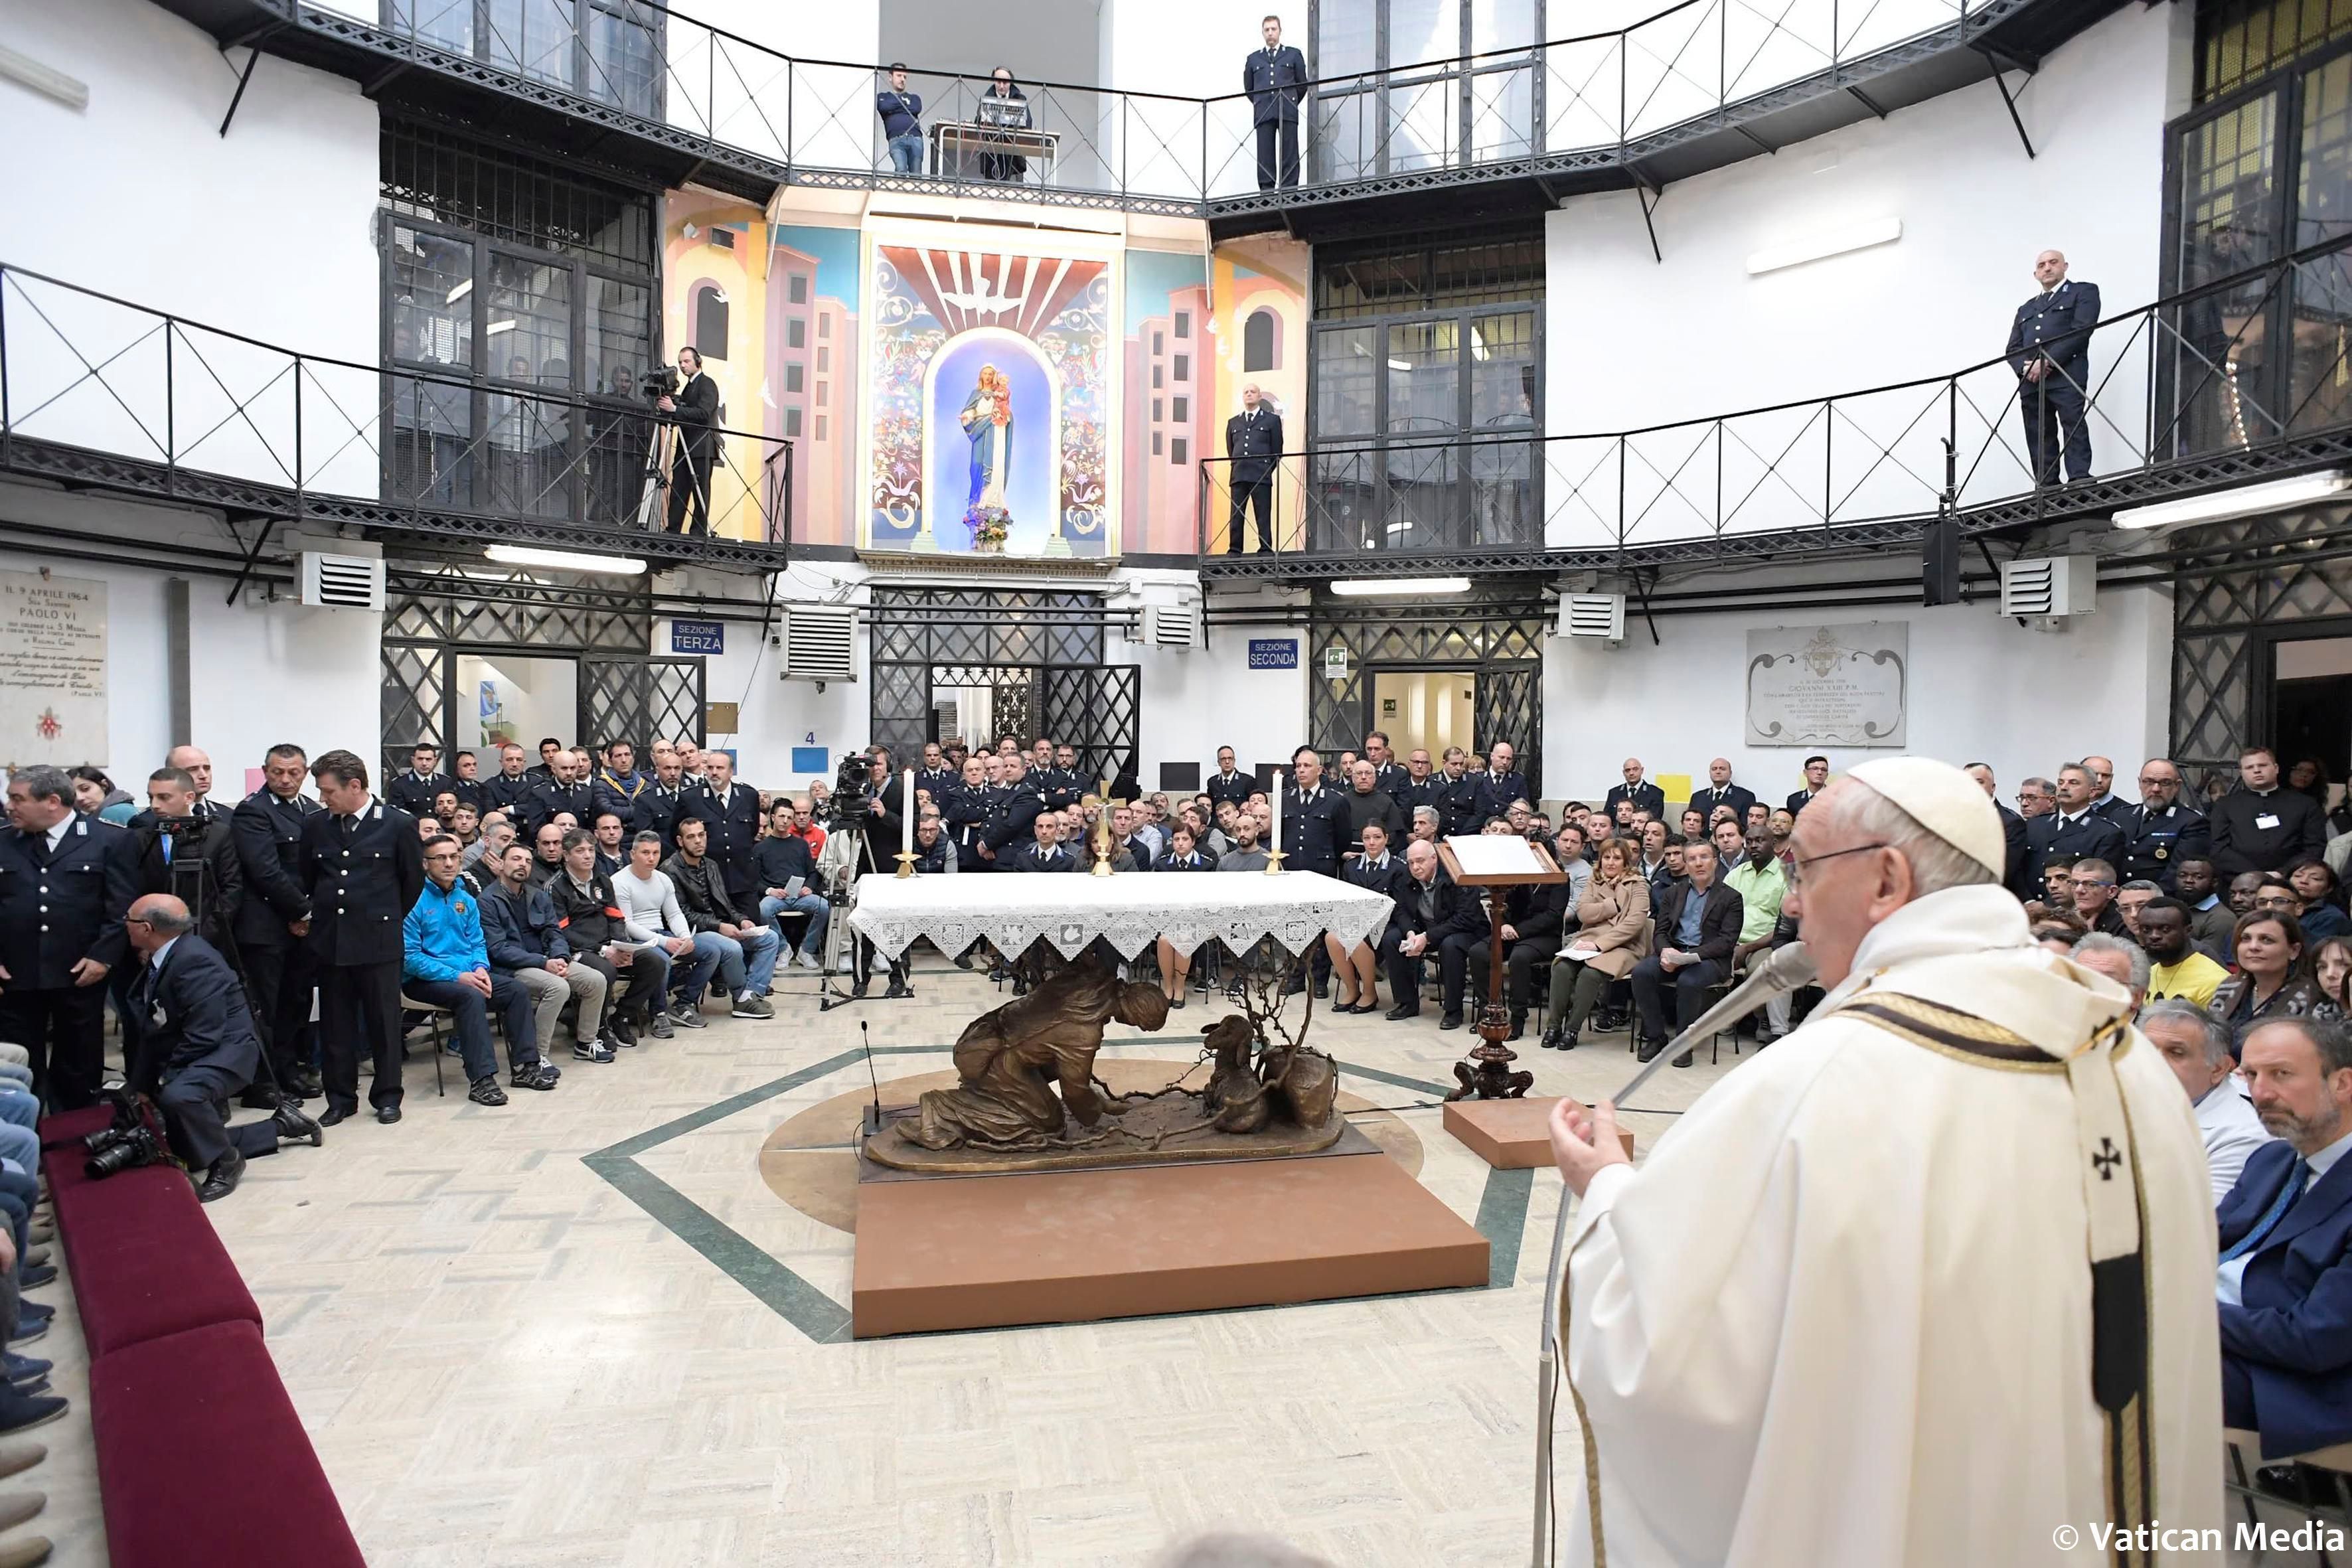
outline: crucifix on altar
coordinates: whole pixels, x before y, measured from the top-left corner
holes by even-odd
[[[1507,922],[1506,900],[1512,887],[1559,883],[1568,879],[1544,847],[1517,835],[1490,834],[1444,838],[1436,847],[1441,863],[1457,886],[1483,889],[1490,920],[1487,994],[1476,1027],[1482,1042],[1453,1068],[1459,1086],[1444,1098],[1452,1101],[1475,1096],[1483,1100],[1524,1097],[1533,1083],[1532,1072],[1509,1068],[1517,1057],[1508,1047],[1509,1014],[1504,996],[1506,975],[1503,929]]]

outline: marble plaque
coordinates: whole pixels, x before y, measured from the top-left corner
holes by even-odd
[[[0,572],[0,763],[12,769],[37,764],[66,766],[108,763],[107,583],[35,573]]]
[[[1753,747],[1839,747],[1901,749],[1906,743],[1908,667],[1907,622],[1876,622],[1777,627],[1748,631],[1746,668],[1746,741]]]

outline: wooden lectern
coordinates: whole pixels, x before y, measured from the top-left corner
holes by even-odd
[[[1514,834],[1446,838],[1436,847],[1441,863],[1457,886],[1484,889],[1490,921],[1490,958],[1486,998],[1476,1030],[1483,1042],[1453,1068],[1458,1086],[1445,1100],[1524,1098],[1534,1080],[1530,1071],[1510,1069],[1517,1056],[1508,1047],[1509,1015],[1504,997],[1507,973],[1502,935],[1507,889],[1516,886],[1559,883],[1568,879],[1545,847]]]

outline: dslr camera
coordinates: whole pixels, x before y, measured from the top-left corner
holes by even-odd
[[[129,1170],[159,1163],[179,1163],[171,1151],[161,1111],[147,1096],[119,1089],[105,1097],[112,1103],[112,1120],[108,1129],[84,1137],[86,1174],[94,1181]]]

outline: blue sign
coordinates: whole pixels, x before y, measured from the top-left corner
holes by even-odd
[[[722,655],[724,650],[724,623],[719,621],[690,620],[673,620],[671,624],[672,652],[677,654]]]
[[[1298,668],[1298,642],[1294,638],[1250,638],[1248,642],[1247,668],[1251,669],[1295,669]]]
[[[825,774],[829,770],[829,752],[824,747],[793,746],[791,750],[791,769],[793,773],[818,776]]]

